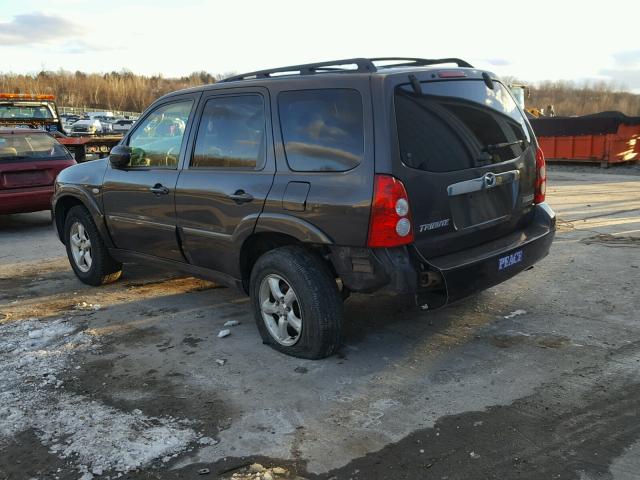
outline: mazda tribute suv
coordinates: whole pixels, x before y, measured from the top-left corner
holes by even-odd
[[[53,203],[56,230],[66,247],[72,269],[80,280],[94,286],[117,280],[125,262],[153,264],[240,288],[250,296],[257,326],[265,343],[286,354],[315,359],[333,354],[342,342],[343,300],[352,292],[379,292],[401,297],[424,309],[437,308],[504,281],[525,270],[548,254],[555,231],[555,214],[545,202],[546,164],[530,125],[505,84],[492,73],[474,68],[461,59],[359,58],[257,71],[228,78],[215,84],[169,93],[152,104],[107,158],[67,168],[58,176]]]

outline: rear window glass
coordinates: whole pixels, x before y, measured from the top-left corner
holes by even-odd
[[[347,171],[358,165],[362,160],[364,153],[363,109],[361,96],[358,91],[350,89],[321,89],[282,92],[278,98],[279,113],[286,156],[290,169],[297,171]]]
[[[7,162],[36,159],[36,160],[59,159],[69,158],[71,156],[66,149],[54,139],[45,133],[39,134],[0,134],[0,162]]]
[[[520,156],[530,144],[530,137],[526,122],[508,90],[500,82],[493,82],[494,89],[488,88],[483,80],[457,80],[453,81],[429,82],[421,83],[422,94],[416,94],[410,85],[403,85],[395,89],[395,109],[399,144],[402,161],[410,167],[437,172],[453,171],[510,160]]]

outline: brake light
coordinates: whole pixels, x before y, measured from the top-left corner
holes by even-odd
[[[414,237],[408,198],[405,188],[401,181],[389,175],[375,175],[374,193],[371,211],[368,239],[368,247],[393,247],[413,243]]]
[[[540,147],[537,147],[536,154],[536,176],[534,198],[534,203],[537,204],[541,203],[545,201],[546,187],[546,167],[544,155]]]
[[[455,78],[466,77],[466,73],[464,71],[460,70],[441,70],[437,73],[439,78]]]

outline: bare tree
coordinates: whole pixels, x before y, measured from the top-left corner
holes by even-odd
[[[136,75],[127,70],[100,74],[59,70],[55,72],[49,71],[42,71],[34,75],[27,75],[8,73],[0,74],[0,92],[49,93],[56,95],[59,105],[112,110],[142,111],[158,97],[172,91],[199,85],[213,83],[228,75],[215,75],[204,71],[196,72],[180,78],[165,78],[161,75],[148,76]],[[545,81],[529,85],[530,95],[526,100],[527,106],[541,109],[553,104],[556,115],[561,116],[582,115],[612,110],[620,111],[628,115],[635,116],[640,115],[640,96],[626,91],[618,84],[599,81],[578,83],[560,80],[558,81]],[[509,83],[528,84],[511,77],[504,79]]]

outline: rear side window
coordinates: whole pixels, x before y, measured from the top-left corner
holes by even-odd
[[[205,105],[199,127],[193,156],[190,168],[241,168],[252,169],[261,168],[264,163],[266,149],[265,136],[265,112],[263,98],[259,95],[243,95],[239,96],[218,97],[208,100]]]
[[[278,98],[279,115],[288,166],[295,171],[347,171],[361,163],[364,153],[364,138],[362,98],[358,91],[350,89],[321,89],[282,92]]]
[[[4,163],[16,161],[39,160],[55,160],[71,158],[67,150],[56,140],[47,134],[43,133],[25,134],[0,134],[0,163]]]
[[[510,160],[520,156],[529,145],[531,140],[525,120],[508,90],[500,82],[493,82],[494,89],[488,88],[482,80],[457,80],[421,83],[422,94],[416,94],[411,86],[405,84],[395,89],[395,109],[399,144],[402,161],[408,166],[428,171],[443,172],[459,170]]]

